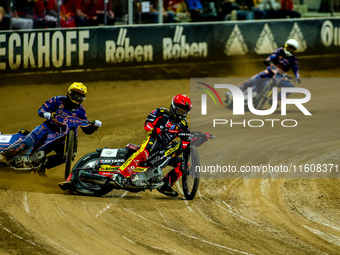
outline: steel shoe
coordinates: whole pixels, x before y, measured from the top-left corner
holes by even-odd
[[[2,164],[6,166],[7,166],[11,165],[9,163],[9,159],[5,156],[1,154],[0,155],[0,164]]]
[[[177,197],[178,195],[178,194],[175,190],[174,191],[171,187],[169,183],[165,183],[163,186],[157,189],[159,192],[165,195],[173,197]]]

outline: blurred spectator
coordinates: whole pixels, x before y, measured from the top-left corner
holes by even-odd
[[[4,9],[5,13],[4,17],[2,19],[2,24],[3,28],[1,29],[9,29],[10,27],[10,19],[9,21],[10,16],[9,13],[12,12],[12,18],[11,22],[13,30],[14,29],[33,29],[34,23],[33,24],[33,19],[27,18],[20,18],[17,13],[16,8],[16,2],[13,0],[13,7],[11,11],[10,8],[10,1],[8,0],[0,0],[0,6]]]
[[[332,3],[331,1],[327,0],[321,0],[320,7],[319,5],[319,10],[317,11],[322,12],[331,12],[331,8],[332,9],[330,4]],[[335,3],[334,2],[334,7],[336,7]]]
[[[252,20],[256,18],[257,19],[263,19],[266,17],[266,13],[265,11],[258,8],[254,7],[254,3],[253,0],[236,0],[236,8],[238,8],[237,11],[237,19],[240,20]]]
[[[207,21],[223,21],[228,19],[227,15],[230,14],[233,9],[233,4],[231,2],[235,0],[201,0],[203,5],[204,12],[206,13],[207,17]]]
[[[293,4],[293,0],[281,0],[281,7],[280,14],[281,18],[288,18],[286,17],[293,18],[300,18],[301,16],[302,15],[298,12],[293,10],[294,8]]]
[[[5,17],[5,11],[4,7],[0,6],[0,30],[8,30],[9,28],[9,18],[7,17]]]
[[[58,5],[56,0],[46,0],[46,5],[45,10],[46,8],[46,14],[57,18],[58,16]]]
[[[46,19],[45,20],[46,15],[45,2],[42,0],[17,0],[17,11],[20,17],[25,18],[29,18],[33,19],[34,24],[34,28],[47,28],[56,27],[56,18],[51,17]]]
[[[144,14],[142,10],[142,20],[147,23],[150,21],[150,22],[154,23],[158,23],[159,18],[158,5],[158,0],[151,0],[150,3],[150,5],[149,12],[144,12]],[[163,22],[166,23],[173,23],[174,21],[175,14],[173,11],[169,11],[165,10],[164,5],[163,3]],[[141,5],[140,8],[143,8]]]
[[[174,12],[175,15],[174,20],[177,22],[189,22],[190,20],[190,13],[184,0],[164,0],[164,8],[166,11],[170,11]]]
[[[249,0],[236,0],[235,2],[237,5],[237,20],[252,20],[256,17],[254,17],[254,13],[252,9],[253,5],[253,1]]]
[[[34,0],[33,14],[33,18],[42,19],[45,17],[46,13],[45,4],[43,0],[36,0],[35,2]]]
[[[206,14],[204,13],[203,6],[201,2],[201,0],[186,0],[186,3],[189,11],[191,15],[191,21],[194,22],[206,21]]]
[[[128,0],[115,0],[113,1],[112,2],[112,8],[115,18],[115,23],[123,24],[127,24],[128,22]],[[136,23],[141,23],[141,4],[140,0],[132,0],[133,12],[133,22]]]
[[[232,9],[230,0],[186,0],[189,12],[191,13],[192,21],[198,21],[196,22],[203,21],[215,21],[224,20],[225,16],[230,13]]]
[[[69,8],[67,11],[64,5],[70,1],[68,0],[63,0],[65,1],[59,0],[63,2],[60,5],[60,27],[65,28],[67,28],[76,27],[75,20],[75,14],[72,9],[73,8]],[[47,14],[58,19],[58,4],[57,0],[47,0],[46,9]]]
[[[32,18],[33,20],[33,10],[35,6],[35,4],[33,0],[16,0],[16,6],[17,14],[22,18]]]
[[[75,25],[78,27],[87,26],[88,24],[88,20],[89,16],[86,14],[84,10],[86,10],[87,4],[90,0],[70,0],[64,5],[65,11],[65,16],[70,16],[74,17]]]
[[[231,1],[229,0],[217,0],[215,1],[218,17],[217,19],[221,21],[226,20],[228,20],[229,16],[228,18],[227,15],[230,15],[232,10],[233,10],[233,5]]]
[[[104,24],[104,20],[105,12],[104,14],[105,9],[104,0],[96,0],[96,6],[95,4],[97,19],[97,24]],[[106,13],[107,11],[106,17],[107,25],[114,25],[115,23],[115,16],[113,11],[112,10],[112,5],[111,0],[109,0],[106,6]]]
[[[2,19],[5,15],[5,10],[1,5],[0,8],[0,21],[1,23]]]
[[[280,11],[281,7],[280,0],[264,0],[256,6],[260,9],[264,11],[265,11],[266,15],[265,18],[270,19],[279,18],[280,16]]]
[[[202,6],[203,6],[203,10],[206,16],[206,18],[205,16],[206,21],[217,21],[218,14],[217,13],[216,4],[215,0],[201,0]]]
[[[45,14],[46,16],[45,4],[43,0],[16,0],[16,7],[19,17],[24,18],[28,18],[32,19],[34,23],[33,28],[35,28],[56,27],[56,20],[53,21],[55,22],[45,22]]]

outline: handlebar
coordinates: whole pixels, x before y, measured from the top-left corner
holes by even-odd
[[[70,116],[66,114],[61,113],[63,114],[52,113],[51,120],[61,125],[70,126],[78,126],[85,127],[91,124],[94,124],[94,121],[90,121],[77,118],[77,117]]]
[[[207,140],[208,139],[213,139],[217,137],[210,135],[212,134],[206,133]]]
[[[271,71],[276,74],[277,73],[281,75],[283,77],[287,79],[291,79],[289,78],[293,79],[293,77],[292,77],[287,73],[277,66],[275,64],[271,63],[270,66]]]
[[[279,74],[283,79],[290,80],[296,83],[301,83],[300,79],[299,78],[295,78],[291,76],[287,73],[282,70],[282,69],[275,65],[276,64],[271,63],[270,66],[271,71],[275,74]]]
[[[178,136],[183,137],[183,136],[192,138],[205,136],[206,139],[212,139],[217,138],[209,133],[195,132],[185,132],[178,130],[168,130],[168,132],[174,134],[178,134]]]

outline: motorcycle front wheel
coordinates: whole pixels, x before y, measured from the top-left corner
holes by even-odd
[[[260,110],[269,98],[270,96],[271,98],[272,93],[270,93],[272,89],[273,83],[272,79],[271,81],[267,82],[267,83],[262,90],[259,95],[256,102],[254,103],[255,107],[255,109]]]
[[[67,138],[66,145],[65,162],[65,180],[67,179],[70,173],[71,169],[71,164],[73,160],[74,155],[75,143],[75,132],[74,130],[70,130],[68,135]]]
[[[182,186],[184,195],[187,200],[192,200],[195,196],[198,190],[198,188],[200,180],[200,173],[198,170],[196,173],[196,166],[200,166],[200,161],[199,154],[196,146],[190,146],[190,151],[189,160],[184,165],[184,169],[182,177]]]

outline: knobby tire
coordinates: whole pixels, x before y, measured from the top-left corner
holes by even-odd
[[[269,81],[262,90],[255,105],[255,109],[260,110],[268,99],[268,95],[270,91],[272,88],[271,83],[273,83]]]
[[[187,200],[192,200],[195,196],[198,190],[198,188],[200,180],[200,172],[195,172],[196,168],[196,166],[200,166],[200,160],[198,151],[196,147],[191,145],[190,150],[189,160],[190,164],[190,168],[188,170],[188,162],[184,165],[184,169],[182,177],[182,186],[184,195]]]
[[[71,171],[71,164],[73,160],[74,155],[75,143],[75,132],[74,130],[70,130],[68,135],[67,138],[66,150],[65,161],[66,159],[65,166],[65,180],[67,179]]]

